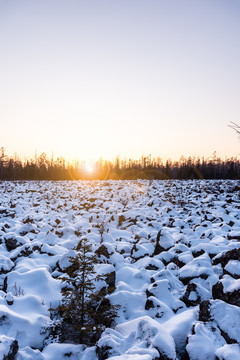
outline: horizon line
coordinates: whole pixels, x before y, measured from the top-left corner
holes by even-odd
[[[173,162],[180,162],[181,159],[186,160],[203,160],[207,161],[216,160],[226,161],[232,159],[237,160],[240,155],[240,151],[238,154],[229,156],[218,156],[216,150],[210,155],[206,156],[202,155],[179,155],[178,158],[165,157],[165,160],[161,155],[143,154],[138,157],[128,156],[119,154],[111,157],[105,158],[101,155],[97,158],[85,159],[78,157],[72,157],[61,155],[54,155],[54,152],[52,150],[51,155],[44,151],[38,153],[37,149],[35,149],[35,154],[31,156],[28,156],[24,154],[19,154],[16,152],[8,154],[6,152],[6,148],[2,146],[0,149],[0,158],[1,162],[4,157],[17,161],[20,161],[24,163],[29,161],[33,161],[45,157],[45,159],[49,161],[64,160],[65,162],[70,164],[78,162],[83,164],[85,163],[96,164],[100,162],[106,162],[113,163],[117,161],[130,161],[135,162],[147,160],[150,164],[155,161],[165,163],[169,161]]]

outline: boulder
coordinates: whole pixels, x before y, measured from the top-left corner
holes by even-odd
[[[237,280],[233,278],[229,275],[223,275],[225,276],[212,287],[212,293],[213,299],[220,299],[230,304],[235,305],[240,307],[240,279]]]
[[[100,360],[104,360],[112,357],[121,355],[124,359],[131,355],[133,359],[140,357],[140,355],[145,354],[146,358],[154,360],[156,359],[167,360],[176,360],[175,342],[164,326],[147,316],[143,316],[134,320],[126,322],[116,326],[115,330],[107,328],[97,343],[97,353]]]
[[[17,340],[16,340],[13,338],[2,335],[0,335],[0,355],[1,359],[6,360],[16,360],[17,358],[18,351],[19,347]]]

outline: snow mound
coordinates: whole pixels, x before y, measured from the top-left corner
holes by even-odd
[[[105,352],[106,357],[106,350],[109,357],[122,355],[136,357],[140,355],[148,356],[149,359],[154,359],[161,356],[171,360],[176,360],[175,344],[173,339],[164,326],[147,316],[143,316],[136,319],[116,326],[115,330],[106,329],[97,344],[97,352],[101,358]]]

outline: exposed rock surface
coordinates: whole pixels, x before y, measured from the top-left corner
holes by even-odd
[[[6,360],[17,360],[18,348],[19,350],[18,342],[13,338],[8,337],[3,335],[0,335],[0,355],[1,359]]]

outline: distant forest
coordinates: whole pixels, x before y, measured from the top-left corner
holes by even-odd
[[[177,161],[167,160],[164,164],[160,158],[151,158],[151,155],[145,156],[138,160],[121,160],[117,157],[114,162],[101,160],[97,161],[93,165],[93,171],[88,171],[84,163],[74,162],[67,162],[63,157],[55,159],[49,157],[44,153],[32,159],[21,161],[16,154],[14,157],[7,156],[3,147],[0,150],[0,180],[105,180],[110,179],[119,180],[148,179],[240,179],[240,161],[236,158],[232,158],[224,160],[217,157],[215,152],[209,159],[190,157],[186,158],[182,157]]]

